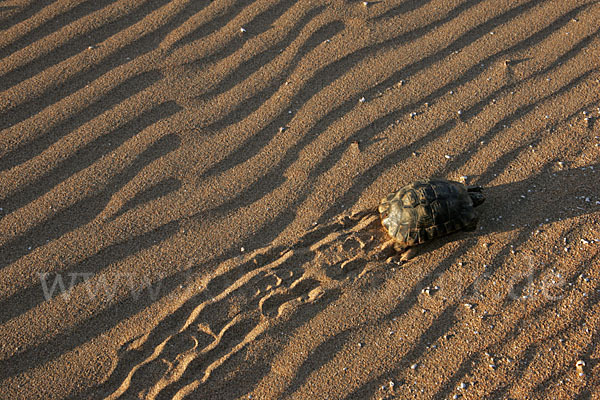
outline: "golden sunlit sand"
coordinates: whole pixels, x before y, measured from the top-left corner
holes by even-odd
[[[600,3],[590,0],[389,0],[380,1],[190,0],[6,0],[0,8],[0,399],[595,399],[600,391],[600,40]],[[416,257],[401,265],[373,255],[385,237],[378,225],[352,215],[376,207],[383,196],[415,180],[433,176],[483,186],[486,202],[476,209],[481,219],[476,232],[463,232],[423,245]]]

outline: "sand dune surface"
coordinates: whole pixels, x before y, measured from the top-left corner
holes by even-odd
[[[600,391],[600,4],[594,0],[334,0],[325,2],[309,0],[5,0],[0,5],[0,399],[595,399]],[[382,197],[414,180],[434,177],[483,186],[486,202],[477,209],[481,221],[475,232],[462,232],[419,246],[417,256],[402,264],[378,251],[387,238],[374,211]]]

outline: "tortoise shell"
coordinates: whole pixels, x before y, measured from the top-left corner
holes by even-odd
[[[481,187],[468,187],[458,182],[443,180],[420,180],[406,186],[382,199],[378,209],[382,223],[391,237],[396,239],[399,244],[407,247],[419,244],[461,230],[475,230],[479,219],[473,208],[482,203],[484,199],[481,193]]]

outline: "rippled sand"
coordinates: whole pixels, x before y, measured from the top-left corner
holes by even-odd
[[[181,399],[452,399],[589,399],[600,393],[600,27],[600,3],[590,0],[401,0],[397,1],[173,0],[13,0],[0,3],[0,399]],[[385,237],[376,220],[352,215],[374,208],[382,197],[417,178],[440,177],[485,186],[486,202],[478,208],[481,228],[422,246],[417,257],[400,266],[373,255]]]

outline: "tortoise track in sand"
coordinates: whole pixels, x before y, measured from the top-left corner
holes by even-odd
[[[389,184],[419,175],[468,175],[489,188],[490,207],[505,217],[491,222],[475,238],[506,234],[482,279],[470,280],[449,265],[471,252],[480,252],[472,243],[446,257],[434,259],[423,277],[402,289],[408,294],[393,307],[398,314],[419,311],[404,324],[420,328],[394,363],[385,364],[383,356],[370,359],[376,370],[370,377],[355,373],[344,397],[372,398],[389,376],[410,377],[406,367],[416,362],[445,367],[426,387],[428,397],[449,398],[459,383],[475,375],[490,383],[481,392],[500,397],[518,392],[520,380],[530,382],[524,397],[534,392],[559,393],[559,373],[568,373],[572,361],[544,359],[553,338],[576,334],[586,318],[554,318],[552,306],[579,304],[571,291],[563,302],[542,303],[525,310],[508,294],[490,298],[522,320],[485,337],[480,346],[457,354],[456,348],[426,352],[428,344],[463,326],[456,302],[430,314],[420,314],[420,288],[434,283],[439,275],[462,278],[463,285],[452,284],[454,294],[505,279],[514,257],[510,250],[537,240],[524,222],[547,227],[555,241],[570,220],[586,222],[596,217],[589,204],[574,204],[574,196],[552,192],[550,183],[570,189],[597,178],[582,165],[597,167],[596,127],[584,128],[582,112],[598,108],[598,2],[590,1],[517,0],[389,1],[363,6],[358,2],[302,2],[271,0],[85,2],[42,0],[3,9],[1,48],[0,141],[0,256],[3,288],[0,321],[6,333],[0,372],[6,386],[24,393],[39,393],[39,382],[62,382],[61,393],[78,393],[73,397],[175,397],[190,393],[208,395],[241,377],[239,396],[260,387],[260,380],[282,387],[268,370],[244,371],[250,348],[263,346],[257,339],[282,335],[316,324],[343,294],[354,293],[369,269],[370,238],[352,221],[324,222],[390,189]],[[86,304],[84,295],[67,305],[57,296],[44,302],[37,273],[138,271],[139,265],[161,288],[161,299],[125,295],[111,303]],[[330,379],[332,365],[354,333],[346,327],[319,342],[280,348],[282,359],[306,349],[306,358],[296,363],[284,395],[309,395],[312,369]],[[102,372],[76,371],[66,378],[62,368],[83,355],[98,355],[97,338],[112,346],[123,341],[119,326],[151,321],[126,333],[141,335],[122,346],[112,361],[101,361]],[[517,371],[500,370],[500,379],[489,375],[480,353],[495,347],[508,351],[521,344]],[[593,357],[597,334],[579,339],[582,357]],[[598,307],[595,295],[572,314],[581,315]],[[290,247],[261,246],[291,236],[300,238]],[[175,269],[194,258],[196,277]],[[554,172],[558,159],[579,166]],[[108,373],[107,382],[79,393],[82,384],[102,381]],[[596,186],[591,184],[580,191],[594,199]],[[303,236],[304,228],[315,220],[324,221]],[[472,339],[463,329],[456,347]],[[591,251],[580,264],[599,262]],[[555,320],[573,323],[573,328],[552,325]],[[256,251],[238,256],[241,244]],[[524,282],[516,282],[514,292],[525,290]],[[78,310],[67,322],[64,310]],[[514,202],[501,201],[509,193],[517,197]],[[533,186],[540,189],[536,197],[526,191]],[[152,314],[159,306],[165,313],[159,318]],[[323,394],[331,387],[315,382]],[[540,341],[526,342],[541,331]],[[537,318],[548,326],[535,328]],[[565,265],[570,257],[555,257]]]
[[[255,250],[251,254],[228,261],[216,268],[219,273],[208,281],[192,298],[141,338],[125,345],[119,353],[116,367],[107,382],[99,388],[97,393],[113,393],[107,398],[127,398],[141,394],[149,398],[178,398],[208,381],[213,371],[240,352],[252,341],[277,324],[281,318],[289,319],[300,308],[318,301],[327,302],[328,293],[336,293],[345,281],[351,281],[367,271],[364,267],[377,253],[377,245],[383,234],[374,213],[365,215],[345,216],[315,227],[298,240],[295,244],[284,249],[269,246]]]

